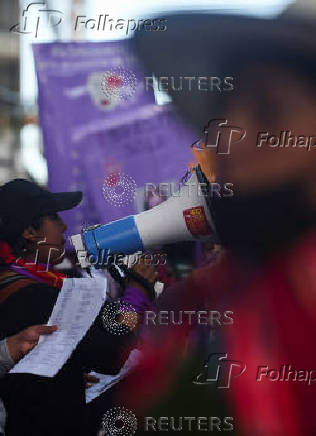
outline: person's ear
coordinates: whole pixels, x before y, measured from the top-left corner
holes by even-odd
[[[28,242],[37,243],[41,240],[43,239],[43,235],[41,231],[39,230],[34,229],[31,225],[24,230],[22,235],[24,239],[28,241]]]

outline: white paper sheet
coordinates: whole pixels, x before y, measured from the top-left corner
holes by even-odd
[[[107,282],[105,278],[73,278],[71,279],[64,279],[63,285],[47,325],[58,325],[58,330],[50,335],[42,336],[39,344],[18,363],[15,366],[10,372],[13,373],[30,373],[43,376],[54,377],[64,364],[69,358],[72,352],[91,326],[100,311],[103,304],[106,298],[106,292]]]
[[[118,374],[114,375],[106,375],[97,373],[93,371],[89,373],[99,378],[101,380],[97,383],[92,385],[90,388],[86,389],[86,403],[90,402],[124,378],[138,365],[141,358],[141,352],[137,349],[133,349],[128,358]]]

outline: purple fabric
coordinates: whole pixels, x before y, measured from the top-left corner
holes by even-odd
[[[26,276],[34,280],[39,282],[43,282],[40,278],[30,273],[27,269],[20,266],[15,266],[17,265],[10,264],[8,268],[14,271],[19,274]]]
[[[117,41],[113,42],[47,43],[33,45],[38,82],[40,123],[43,131],[44,149],[48,164],[49,180],[49,188],[54,192],[80,190],[84,193],[83,202],[75,210],[61,213],[68,227],[68,235],[80,232],[82,225],[104,223],[139,212],[137,199],[120,206],[114,205],[104,199],[102,189],[105,177],[112,174],[123,173],[135,180],[138,193],[147,182],[156,184],[173,180],[177,181],[184,173],[192,158],[189,146],[196,137],[174,116],[173,110],[169,107],[155,105],[153,93],[145,90],[144,76],[137,60],[133,55],[128,41]],[[110,104],[101,88],[101,80],[105,72],[118,66],[134,73],[137,79],[136,92],[131,98]]]
[[[154,311],[155,307],[148,297],[144,292],[137,288],[132,287],[128,287],[125,291],[123,298],[121,300],[122,302],[127,304],[133,307],[135,311],[139,314],[143,314],[146,311]]]

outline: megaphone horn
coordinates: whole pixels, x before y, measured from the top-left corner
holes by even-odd
[[[136,215],[130,216],[102,225],[93,226],[86,229],[81,234],[72,236],[71,240],[76,249],[82,267],[87,267],[86,254],[98,258],[100,251],[106,251],[112,253],[132,254],[138,251],[145,251],[160,245],[192,240],[207,239],[216,234],[210,210],[207,203],[208,183],[200,168],[196,167],[192,172],[188,181],[182,186],[180,190],[165,201],[149,210]]]

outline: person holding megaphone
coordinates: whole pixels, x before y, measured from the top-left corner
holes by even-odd
[[[74,208],[81,200],[82,192],[52,193],[41,188],[34,183],[23,179],[16,179],[0,187],[0,340],[10,337],[33,325],[46,324],[58,297],[66,276],[55,270],[54,266],[61,262],[65,253],[64,246],[65,242],[64,233],[67,228],[57,212]],[[84,373],[94,369],[107,374],[116,374],[126,360],[135,341],[132,329],[137,327],[127,325],[129,333],[122,336],[116,336],[104,329],[99,314],[95,321],[68,360],[54,378],[48,378],[30,374],[6,374],[0,381],[0,396],[4,402],[7,413],[5,432],[6,436],[43,436],[77,436],[86,434],[85,407],[85,390]],[[135,272],[132,280],[128,281],[125,296],[121,299],[131,306],[140,315],[151,303],[147,290],[156,279],[156,273],[152,267],[142,264],[134,267]],[[142,279],[142,284],[137,281],[138,277]]]

